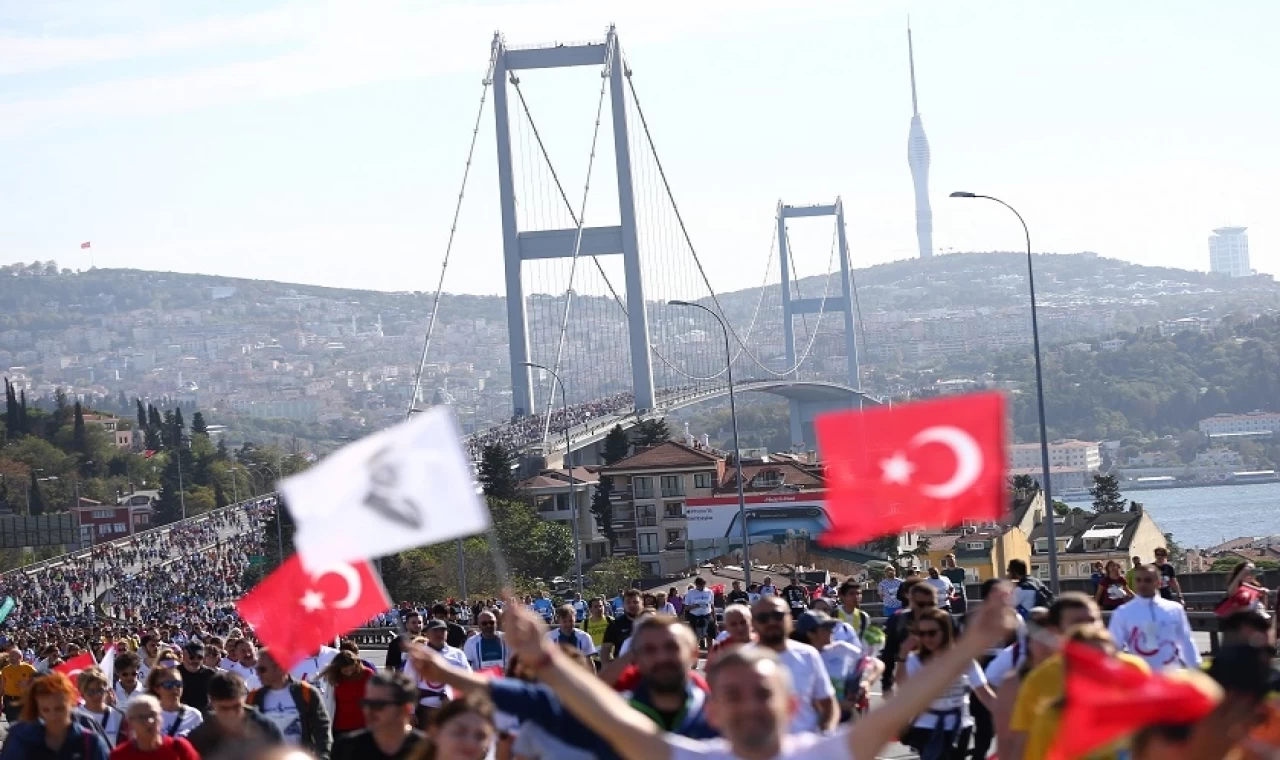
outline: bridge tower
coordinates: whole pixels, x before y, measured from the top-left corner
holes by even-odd
[[[793,206],[779,202],[777,216],[778,251],[781,268],[783,325],[784,341],[787,367],[796,367],[797,361],[794,324],[794,316],[820,312],[825,309],[843,312],[843,320],[847,363],[848,385],[861,393],[862,389],[855,333],[852,281],[842,202],[838,197],[833,204],[800,206]],[[787,226],[787,219],[817,216],[836,216],[840,273],[840,293],[822,298],[792,298]],[[791,399],[789,403],[790,411],[790,430],[793,447],[803,449],[806,444],[815,445],[815,441],[805,441],[803,432],[805,415],[799,400]],[[798,368],[790,377],[798,378]]]
[[[494,39],[494,103],[509,339],[510,363],[514,415],[521,416],[536,412],[531,371],[524,363],[530,360],[529,334],[521,263],[530,260],[573,257],[578,235],[577,228],[521,232],[518,228],[508,108],[508,77],[521,70],[582,66],[609,66],[605,74],[609,79],[620,224],[615,226],[582,228],[579,256],[623,255],[630,355],[636,410],[654,409],[655,401],[647,315],[640,263],[625,96],[626,69],[615,29],[611,26],[603,43],[571,44],[546,47],[509,49],[499,33]]]

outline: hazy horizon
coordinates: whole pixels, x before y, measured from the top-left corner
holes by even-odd
[[[915,257],[914,199],[906,157],[910,104],[905,30],[911,13],[921,111],[933,153],[930,183],[936,252],[1018,250],[1023,240],[1016,219],[993,203],[947,199],[953,189],[1000,195],[1026,216],[1036,252],[1092,252],[1133,263],[1205,271],[1212,228],[1248,226],[1253,268],[1279,274],[1273,181],[1280,171],[1275,99],[1262,97],[1280,57],[1268,34],[1280,19],[1280,7],[1258,0],[1224,6],[1146,1],[1116,4],[1092,0],[1061,7],[995,1],[976,7],[922,2],[781,8],[762,0],[731,3],[441,2],[424,9],[412,2],[195,2],[178,5],[152,0],[67,0],[33,5],[0,4],[0,152],[5,203],[0,209],[0,263],[55,259],[64,267],[138,268],[386,291],[434,291],[495,28],[513,45],[596,39],[614,21],[666,171],[717,291],[759,286],[778,198],[799,205],[844,198],[854,268]],[[599,86],[598,69],[521,72],[533,115],[575,206],[580,196]],[[491,97],[484,116],[446,293],[502,294]],[[607,224],[614,207],[611,141],[605,140],[594,176],[587,224]],[[825,272],[830,227],[793,233],[800,276]],[[517,188],[530,207],[553,197],[544,189]],[[518,126],[513,89],[513,140],[530,139]],[[642,247],[659,233],[641,229]]]

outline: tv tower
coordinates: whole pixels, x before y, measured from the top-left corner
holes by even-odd
[[[931,258],[933,254],[932,235],[932,214],[928,194],[928,174],[930,163],[930,150],[918,109],[913,47],[910,24],[908,22],[908,36],[909,58],[912,104],[913,113],[910,128],[908,146],[908,160],[915,188],[916,222],[920,259]]]

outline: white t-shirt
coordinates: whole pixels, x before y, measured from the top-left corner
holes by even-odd
[[[712,591],[706,589],[699,591],[696,588],[687,592],[684,598],[685,611],[691,615],[703,616],[712,614],[714,599],[714,595]]]
[[[245,682],[247,689],[251,691],[255,689],[261,688],[262,684],[256,672],[255,667],[241,665],[239,662],[232,662],[225,670],[239,675]]]
[[[916,727],[930,729],[935,728],[938,717],[931,711],[959,711],[960,728],[975,725],[969,709],[968,691],[985,686],[987,681],[981,667],[975,662],[970,662],[968,668],[958,679],[951,683],[943,693],[931,703],[927,711],[918,716],[912,725]],[[911,651],[906,658],[906,673],[912,675],[923,667],[916,653]],[[948,718],[948,724],[943,728],[950,729],[955,728]]]
[[[327,684],[317,677],[332,661],[337,655],[339,650],[323,645],[315,656],[308,657],[290,669],[289,674],[295,681],[308,681],[323,691]]]
[[[264,717],[272,721],[281,731],[287,743],[293,746],[300,746],[302,739],[302,730],[301,717],[290,689],[286,686],[285,688],[268,690],[264,693],[261,711]]]
[[[835,698],[835,693],[829,675],[819,652],[812,646],[787,639],[785,650],[777,655],[780,661],[790,674],[793,691],[797,699],[798,707],[789,729],[792,734],[816,731],[818,727],[818,714],[813,705],[813,701],[825,698]]]
[[[673,604],[667,601],[663,606],[658,612],[665,615],[676,616],[677,613]]]
[[[925,581],[937,591],[936,598],[940,604],[946,604],[952,593],[954,585],[950,579],[940,575],[938,578],[926,578]]]
[[[428,682],[419,680],[418,685],[419,691],[430,693],[419,700],[421,705],[429,707],[439,707],[443,705],[444,701],[443,697],[452,698],[453,692],[450,686],[443,683]],[[443,649],[436,652],[450,664],[468,671],[472,670],[469,662],[461,649],[451,647],[446,644]],[[407,659],[401,667],[405,672],[409,672],[410,663]]]
[[[856,760],[850,748],[847,731],[839,731],[833,734],[823,735],[812,733],[783,736],[781,752],[770,760],[807,760],[812,757],[824,760]],[[664,738],[671,750],[670,760],[740,760],[740,756],[733,752],[728,742],[724,739],[696,740],[667,733]]]
[[[171,712],[162,710],[161,732],[163,736],[178,737],[185,737],[203,722],[203,716],[199,711],[183,704],[178,711]]]
[[[598,651],[590,635],[580,629],[575,628],[571,632],[574,638],[574,644],[580,652],[589,657]],[[561,637],[562,633],[561,629],[557,628],[548,632],[545,636],[546,640],[554,644],[561,644]],[[630,642],[630,636],[627,641]]]
[[[761,596],[771,596],[776,595],[776,586],[772,585],[764,585],[759,588],[759,592]]]
[[[1002,648],[988,664],[984,674],[987,682],[997,689],[1008,675],[1016,670],[1026,658],[1028,651],[1026,642],[1019,640],[1018,642]]]
[[[862,658],[862,648],[844,641],[833,641],[821,651],[820,655],[838,697],[843,697],[846,679],[852,675]]]
[[[116,683],[113,690],[115,695],[117,705],[122,709],[125,707],[131,698],[138,695],[147,693],[140,680],[132,692],[126,692],[121,682]]]

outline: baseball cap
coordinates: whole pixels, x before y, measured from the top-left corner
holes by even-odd
[[[795,625],[795,630],[799,633],[804,634],[808,634],[823,627],[835,627],[840,622],[821,611],[814,610],[810,610],[803,613],[798,619]]]
[[[444,621],[436,618],[432,618],[425,623],[424,630],[428,631],[440,629],[448,629],[448,624]]]

